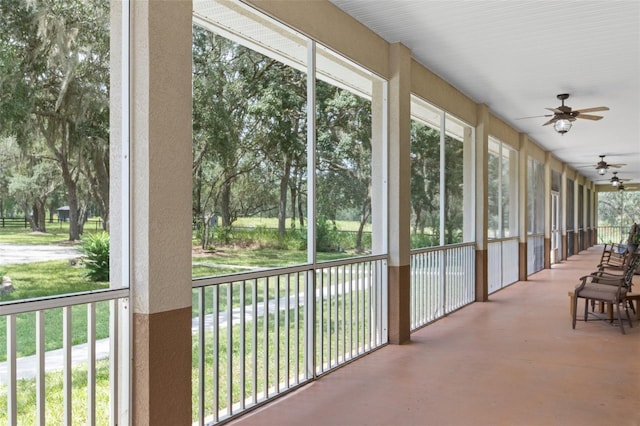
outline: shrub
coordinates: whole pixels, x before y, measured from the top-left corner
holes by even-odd
[[[226,245],[230,244],[234,237],[233,230],[231,226],[217,226],[213,228],[215,233],[215,237],[216,241]]]
[[[109,281],[109,252],[110,248],[109,239],[109,235],[104,232],[93,234],[88,234],[84,240],[80,251],[85,255],[84,263],[87,270],[86,276],[92,281],[99,282]]]
[[[319,252],[334,252],[341,251],[339,233],[335,221],[331,221],[321,214],[317,219],[316,236],[316,250]]]

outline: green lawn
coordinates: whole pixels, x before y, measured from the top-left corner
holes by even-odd
[[[46,222],[46,233],[34,232],[27,228],[13,226],[4,228],[0,227],[0,243],[23,244],[70,244],[69,239],[69,222],[59,222],[55,221],[51,223]],[[97,226],[97,219],[91,219],[85,225],[84,229],[85,233],[92,233],[102,231],[101,227]],[[72,244],[78,244],[77,242]]]
[[[2,273],[12,278],[16,291],[0,297],[1,302],[70,293],[90,291],[108,288],[108,283],[91,283],[84,276],[85,271],[83,267],[72,266],[66,261],[49,261],[15,265],[2,265]],[[17,315],[16,320],[18,356],[32,355],[35,351],[35,313]],[[51,309],[45,313],[46,349],[50,350],[60,348],[62,344],[62,309]],[[72,308],[73,340],[79,342],[86,340],[86,306],[77,306]],[[108,333],[108,305],[105,301],[97,304],[97,331],[99,337],[105,337]],[[6,357],[6,317],[0,316],[0,361],[4,361]]]
[[[45,374],[45,397],[46,401],[45,416],[48,425],[64,425],[63,400],[63,376],[62,371]],[[34,425],[38,423],[36,417],[36,386],[35,379],[25,379],[17,381],[18,418],[17,425]],[[72,392],[72,423],[78,425],[87,424],[87,375],[86,366],[80,366],[73,369],[72,376],[73,387]],[[96,364],[96,425],[109,425],[109,360],[98,360]],[[8,424],[7,412],[4,408],[7,404],[7,398],[6,387],[0,386],[0,424]]]
[[[66,261],[52,261],[18,265],[7,265],[0,267],[0,274],[10,276],[16,288],[14,292],[0,298],[0,302],[109,288],[107,283],[91,283],[84,277],[85,269],[80,266],[72,266]],[[304,264],[307,260],[306,250],[268,248],[256,246],[244,247],[231,245],[218,247],[214,250],[193,258],[192,276],[198,277],[233,273],[260,268]],[[5,229],[0,228],[0,243],[29,244],[46,244],[67,243],[67,230],[63,223],[59,230],[50,226],[47,234],[32,233],[27,230]],[[35,313],[16,315],[17,353],[19,357],[35,354]],[[29,379],[18,382],[19,423],[33,424],[35,407],[35,380]],[[47,419],[55,423],[62,417],[61,372],[47,373]],[[45,345],[47,351],[62,347],[62,309],[50,309],[45,312]],[[83,423],[86,407],[86,369],[74,367],[73,402],[74,421]],[[72,307],[72,339],[74,344],[86,342],[87,324],[87,306]],[[104,360],[98,363],[99,422],[107,420],[107,403],[101,395],[106,395],[108,402],[108,362]],[[101,302],[96,305],[97,317],[97,339],[109,337],[109,302]],[[226,289],[221,289],[220,304],[226,309],[240,304],[237,285],[233,287],[232,299],[228,306]],[[6,360],[6,317],[0,317],[0,361]],[[318,253],[318,259],[323,261],[355,256],[351,251],[330,253]],[[291,353],[291,361],[300,369],[299,360],[294,356],[301,348],[281,347],[282,353]],[[239,348],[237,326],[233,326],[233,352]],[[222,345],[218,350],[221,355],[220,368],[224,371],[226,362],[222,354],[227,352],[226,346]],[[206,295],[207,302],[206,309],[210,313],[213,289],[207,288]],[[0,387],[0,406],[6,406],[6,388]],[[193,314],[198,315],[197,292],[193,292],[194,304]],[[258,368],[261,372],[267,362],[278,362],[271,358],[270,361],[260,360]],[[288,328],[280,316],[279,334]],[[197,367],[194,367],[194,392],[197,387]],[[207,389],[212,389],[212,377],[207,377]],[[0,423],[6,423],[6,415],[3,411],[0,415]],[[234,402],[238,399],[238,388],[234,385]],[[261,291],[258,295],[258,302],[264,301],[265,296]],[[260,373],[258,387],[262,388],[262,373]],[[197,340],[193,348],[197,360]],[[269,382],[276,380],[270,372]],[[269,293],[275,293],[271,283]],[[214,350],[210,348],[206,353],[213,354]],[[207,358],[207,369],[212,361]],[[268,344],[273,345],[272,336]],[[270,335],[277,332],[272,328]],[[264,332],[259,324],[260,334]],[[274,317],[270,313],[271,323]],[[267,223],[261,226],[271,226]]]
[[[242,227],[255,227],[278,228],[278,219],[276,218],[241,217],[233,222],[233,226]],[[339,231],[357,231],[359,227],[359,223],[356,221],[351,221],[339,220],[335,222]],[[371,224],[367,224],[364,229],[367,233],[371,231]],[[286,223],[288,229],[291,225],[291,221],[289,218]],[[300,227],[298,222],[296,222],[296,227]]]

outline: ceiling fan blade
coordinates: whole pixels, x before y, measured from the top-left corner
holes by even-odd
[[[532,116],[516,118],[515,120],[530,119],[535,118],[550,117],[554,116],[552,114],[548,114],[546,115]]]
[[[615,164],[607,163],[608,167],[620,168],[621,167],[626,166],[626,164]]]
[[[593,120],[595,121],[599,120],[603,118],[602,116],[599,116],[587,114],[580,114],[576,116],[576,118],[583,119]]]
[[[561,110],[556,108],[544,108],[555,113],[559,114],[563,114],[565,113]]]
[[[554,117],[542,125],[545,126],[551,124],[558,120],[558,118],[554,116]]]
[[[597,107],[587,108],[583,109],[573,110],[573,112],[583,113],[587,112],[606,111],[610,110],[609,109],[609,108],[605,106],[600,106],[602,107]]]

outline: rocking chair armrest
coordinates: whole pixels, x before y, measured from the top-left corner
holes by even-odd
[[[590,274],[590,275],[604,278],[617,279],[622,279],[624,278],[624,274],[615,274],[610,272],[602,271],[597,271]]]
[[[584,288],[588,283],[607,285],[614,287],[618,287],[620,289],[624,288],[626,293],[627,289],[623,277],[614,275],[612,276],[605,276],[607,277],[596,275],[599,273],[591,273],[593,274],[586,275],[579,278],[581,282],[575,287],[575,291],[578,291]]]

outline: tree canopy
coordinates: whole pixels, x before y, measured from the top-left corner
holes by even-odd
[[[2,124],[0,135],[14,138],[31,168],[27,171],[13,170],[8,173],[17,181],[12,187],[17,188],[28,178],[42,178],[46,175],[58,173],[57,185],[63,186],[70,211],[70,240],[79,239],[89,206],[93,204],[108,225],[108,164],[109,50],[109,0],[83,1],[79,0],[45,1],[0,0],[0,14],[2,18],[0,36],[0,117]],[[23,191],[25,215],[31,219],[34,229],[41,229],[44,225],[38,218],[43,216],[47,194],[56,181],[53,175],[43,188],[29,195]]]

